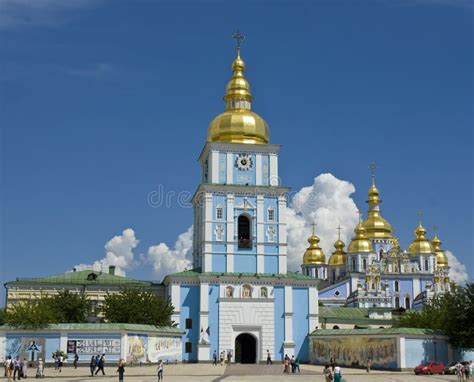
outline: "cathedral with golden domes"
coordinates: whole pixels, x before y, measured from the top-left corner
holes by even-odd
[[[326,262],[326,256],[318,244],[320,240],[314,232],[307,240],[310,244],[304,254],[302,268],[304,274],[323,280],[319,287],[319,299],[325,306],[374,307],[416,309],[421,307],[435,294],[449,290],[450,286],[448,261],[445,253],[441,248],[441,242],[436,233],[431,240],[426,237],[426,231],[421,222],[421,212],[419,224],[415,230],[415,237],[406,251],[402,250],[390,224],[380,213],[380,194],[375,184],[375,177],[372,173],[372,184],[368,192],[368,211],[366,220],[360,219],[354,230],[354,235],[345,252],[345,244],[339,238],[334,244],[335,250]],[[371,165],[373,171],[375,165]]]

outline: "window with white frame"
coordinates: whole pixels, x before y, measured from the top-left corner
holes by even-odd
[[[223,218],[223,208],[219,206],[216,209],[216,217],[218,220],[222,220]]]
[[[268,221],[272,221],[273,222],[275,217],[274,214],[274,209],[270,207],[267,211],[267,215]]]

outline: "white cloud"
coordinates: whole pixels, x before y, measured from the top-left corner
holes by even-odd
[[[71,17],[73,17],[79,9],[92,6],[104,0],[0,0],[0,28],[9,28],[48,25],[55,25],[64,23]]]
[[[444,251],[448,259],[448,264],[450,268],[449,276],[451,280],[457,284],[462,285],[470,279],[468,275],[466,266],[459,261],[453,253],[449,251]]]
[[[182,271],[187,268],[190,269],[192,265],[192,250],[193,230],[193,226],[192,226],[178,236],[173,248],[168,247],[168,245],[163,242],[149,247],[146,257],[144,257],[145,262],[152,264],[154,271],[160,279],[168,274]]]
[[[320,245],[328,258],[334,249],[333,245],[337,238],[337,226],[341,226],[341,238],[347,246],[353,234],[353,230],[358,221],[358,209],[351,196],[356,190],[352,183],[339,179],[329,173],[324,173],[316,177],[312,185],[308,187],[304,187],[294,195],[287,212],[288,246],[288,264],[289,270],[299,270],[304,252],[308,245],[307,239],[311,234],[313,221],[316,225],[316,234],[321,238]]]
[[[104,258],[96,261],[92,264],[80,264],[75,266],[76,270],[94,269],[95,270],[108,270],[109,265],[116,266],[116,274],[121,275],[125,275],[125,271],[133,268],[136,264],[133,251],[138,245],[139,241],[135,236],[134,230],[130,228],[126,228],[120,236],[115,236],[105,244],[105,249],[106,253]]]

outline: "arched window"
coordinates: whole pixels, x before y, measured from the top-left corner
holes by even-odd
[[[225,297],[228,298],[233,298],[234,288],[230,286],[227,286],[226,289],[226,293]]]
[[[336,279],[336,274],[335,270],[332,270],[332,277],[333,283]]]
[[[394,283],[394,288],[395,292],[399,292],[399,283],[400,282],[396,281]]]
[[[251,289],[250,285],[243,285],[242,288],[242,298],[251,298]]]
[[[354,258],[352,258],[352,271],[355,271],[356,269],[356,259]]]
[[[238,218],[238,247],[241,248],[251,248],[252,246],[251,239],[251,235],[250,218],[245,215],[240,215]]]
[[[406,309],[410,309],[411,308],[410,303],[410,298],[408,295],[405,299],[405,307]]]
[[[425,259],[425,271],[428,271],[429,269],[429,264],[428,259]]]
[[[339,326],[335,325],[334,324],[333,329],[337,329],[335,330],[339,329]]]
[[[395,308],[400,308],[400,302],[399,297],[395,297]]]
[[[363,259],[363,269],[366,270],[367,266],[367,260],[365,259]]]
[[[268,291],[266,287],[262,287],[260,290],[260,297],[263,298],[268,298]]]

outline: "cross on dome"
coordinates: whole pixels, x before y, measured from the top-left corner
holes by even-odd
[[[237,31],[232,37],[233,38],[237,41],[236,42],[237,51],[240,51],[241,42],[245,39],[245,36],[240,33],[239,28]]]

